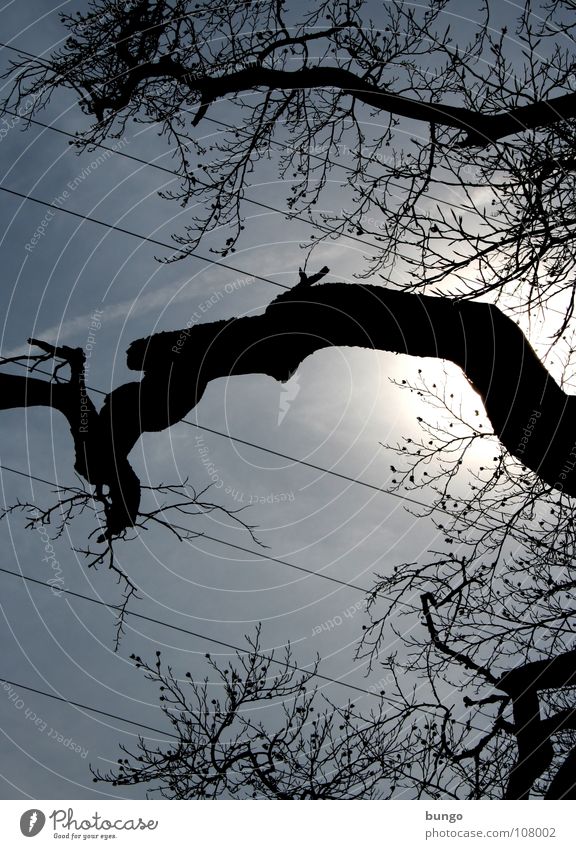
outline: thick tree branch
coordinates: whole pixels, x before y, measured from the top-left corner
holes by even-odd
[[[313,287],[300,284],[271,303],[263,315],[205,324],[187,330],[162,333],[134,342],[128,350],[128,367],[146,372],[138,387],[140,418],[133,422],[133,431],[160,430],[181,420],[199,401],[209,380],[236,374],[262,373],[286,382],[304,359],[322,348],[351,346],[448,360],[458,364],[482,400],[497,436],[508,450],[550,486],[576,496],[575,399],[562,391],[541,363],[518,326],[495,306],[393,291],[382,287],[339,284],[325,284]]]
[[[213,322],[136,341],[128,348],[127,366],[145,373],[141,381],[124,384],[109,394],[99,414],[87,397],[79,360],[70,385],[52,385],[24,377],[1,375],[2,408],[41,404],[59,409],[68,419],[76,447],[76,470],[95,487],[109,486],[112,509],[108,531],[113,535],[134,524],[140,501],[140,484],[128,462],[128,455],[143,432],[164,430],[182,420],[200,400],[210,380],[241,374],[264,374],[286,382],[304,360],[318,350],[331,347],[358,347],[449,360],[460,366],[482,401],[498,438],[509,451],[552,487],[576,496],[575,399],[565,394],[550,376],[515,323],[494,306],[412,294],[379,287],[333,283],[311,286],[327,272],[326,268],[314,276],[301,275],[299,285],[275,298],[263,315]]]
[[[330,88],[351,96],[369,106],[418,121],[455,128],[466,132],[465,145],[487,145],[507,136],[527,130],[545,127],[576,116],[576,94],[571,93],[535,103],[531,103],[489,116],[471,109],[440,103],[420,101],[391,92],[347,69],[334,66],[312,66],[293,71],[263,67],[258,65],[218,76],[199,76],[191,69],[166,55],[155,62],[146,62],[130,68],[119,82],[117,94],[105,96],[91,95],[91,107],[99,120],[104,120],[104,111],[109,110],[115,113],[129,105],[138,87],[144,82],[158,78],[170,79],[184,84],[199,97],[204,113],[209,103],[228,96],[264,88],[270,91],[286,91]]]
[[[554,753],[550,738],[554,734],[574,726],[574,709],[560,711],[547,719],[541,719],[538,691],[545,689],[557,689],[573,685],[576,681],[576,651],[569,651],[552,658],[525,664],[502,675],[497,687],[510,695],[512,699],[515,730],[518,748],[517,760],[511,771],[506,796],[511,799],[528,798],[533,784],[552,764]],[[548,798],[567,798],[551,794],[569,792],[566,786],[566,773],[573,760],[570,754],[548,789]],[[574,792],[571,782],[570,792]]]
[[[141,431],[134,435],[130,427],[137,405],[136,383],[123,386],[108,396],[103,411],[99,414],[88,393],[84,377],[85,355],[81,348],[57,347],[36,339],[29,339],[29,343],[42,349],[50,357],[61,360],[54,373],[66,365],[70,367],[70,380],[63,382],[49,382],[28,376],[0,373],[0,410],[20,407],[47,406],[59,411],[66,417],[74,443],[76,472],[96,488],[96,496],[103,502],[106,515],[106,531],[102,539],[111,539],[134,525],[140,504],[140,482],[126,459]],[[115,410],[116,422],[126,419],[126,427],[114,428],[111,409]],[[123,402],[114,404],[115,398],[121,398]],[[108,487],[108,493],[104,496],[104,487]],[[128,406],[131,415],[125,415]]]
[[[576,746],[569,753],[555,775],[550,784],[545,796],[546,799],[563,800],[572,800],[576,799]]]

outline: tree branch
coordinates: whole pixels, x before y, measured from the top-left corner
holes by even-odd
[[[312,66],[293,71],[265,67],[257,65],[219,76],[199,76],[192,70],[169,56],[163,56],[155,62],[147,62],[131,68],[118,83],[117,95],[99,96],[92,92],[91,109],[101,122],[106,111],[117,112],[129,105],[139,85],[144,82],[159,78],[171,79],[184,84],[200,98],[201,108],[195,123],[205,114],[208,104],[231,95],[264,88],[270,91],[286,91],[331,88],[377,109],[415,120],[454,128],[466,132],[463,146],[485,146],[510,135],[551,125],[561,121],[576,117],[576,94],[571,93],[490,115],[470,109],[441,103],[419,101],[387,90],[347,69],[334,66]]]
[[[79,364],[70,385],[50,384],[24,377],[0,374],[0,408],[40,404],[61,410],[67,416],[76,446],[76,470],[95,486],[110,488],[109,534],[116,535],[134,525],[140,502],[140,484],[127,458],[142,433],[161,431],[181,421],[200,400],[210,380],[241,374],[264,374],[286,382],[307,357],[324,348],[349,346],[449,360],[460,366],[483,403],[497,436],[506,449],[552,487],[576,496],[576,450],[574,446],[574,398],[563,392],[537,357],[519,327],[494,306],[394,291],[382,287],[342,284],[311,285],[327,273],[325,268],[310,277],[303,274],[295,288],[278,296],[262,315],[229,319],[177,331],[161,333],[131,343],[127,353],[128,367],[145,372],[141,381],[123,384],[108,395],[99,414],[87,399]],[[89,412],[89,425],[81,424],[84,405]]]
[[[137,390],[140,401],[138,421],[134,421],[134,434],[146,430],[161,430],[178,422],[197,404],[210,380],[237,374],[266,374],[280,381],[286,381],[307,357],[324,348],[349,346],[449,360],[460,366],[475,391],[479,394],[495,432],[505,448],[551,487],[576,496],[574,433],[576,400],[562,391],[537,357],[523,333],[513,321],[492,305],[398,292],[381,287],[331,283],[313,287],[301,284],[275,298],[264,314],[196,326],[188,330],[162,333],[131,343],[127,356],[128,367],[146,372]]]

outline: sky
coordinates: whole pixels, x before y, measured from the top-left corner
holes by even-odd
[[[128,659],[133,652],[150,659],[159,648],[180,678],[189,670],[197,680],[206,677],[205,652],[226,659],[233,653],[209,642],[211,637],[240,646],[261,622],[263,649],[293,645],[294,660],[303,666],[322,656],[321,673],[369,689],[378,687],[379,669],[367,676],[365,665],[354,660],[354,649],[366,620],[360,590],[324,580],[327,575],[369,590],[376,573],[422,557],[438,538],[432,520],[411,514],[403,500],[181,423],[165,433],[144,435],[130,459],[145,485],[188,479],[198,489],[211,483],[210,498],[226,507],[247,507],[241,517],[252,524],[268,548],[255,555],[225,546],[226,541],[258,552],[256,544],[221,511],[192,521],[189,527],[224,542],[198,538],[182,543],[163,529],[151,528],[117,547],[118,563],[138,585],[140,597],[133,610],[204,636],[187,635],[147,621],[129,618],[119,651],[114,653],[114,616],[109,610],[0,571],[0,677],[168,731],[158,706],[157,693]],[[233,259],[237,273],[194,258],[170,265],[157,262],[161,247],[57,211],[47,220],[47,208],[3,192],[0,207],[0,259],[4,284],[0,289],[1,351],[4,356],[22,352],[29,336],[81,347],[92,344],[88,385],[104,391],[136,376],[125,367],[127,344],[150,333],[182,327],[198,312],[207,321],[262,311],[278,290],[252,277],[253,273],[293,286],[304,257],[301,246],[309,227],[255,207],[246,207],[245,235]],[[380,487],[389,487],[394,456],[381,443],[395,443],[413,429],[418,403],[391,383],[389,378],[414,379],[422,362],[388,354],[335,348],[308,359],[287,387],[261,375],[213,381],[190,420]],[[98,151],[78,154],[56,133],[15,123],[0,134],[0,185],[63,207],[165,242],[186,224],[187,210],[157,196],[171,175],[114,155],[98,160]],[[118,744],[135,745],[136,728],[25,690],[0,686],[0,798],[142,798],[145,789],[94,785],[88,767],[105,768],[119,758]],[[45,409],[18,409],[0,415],[1,502],[53,502],[52,486],[17,474],[28,473],[61,486],[74,485],[72,443],[63,419]],[[47,558],[45,536],[26,528],[25,514],[15,512],[0,523],[1,567],[46,582],[57,571],[65,588],[117,605],[122,591],[107,568],[88,569],[79,553],[95,523],[81,516],[55,541]],[[2,40],[38,54],[54,47],[64,37],[57,11],[83,8],[82,2],[11,2],[1,6]],[[332,279],[351,282],[362,265],[363,246],[345,239],[321,245],[310,268],[329,265]],[[127,132],[120,150],[170,167],[169,152],[151,127]],[[86,121],[70,96],[56,96],[44,119],[71,133]],[[273,163],[260,174],[252,195],[283,208],[284,187],[278,185]],[[475,398],[455,368],[427,363],[428,374],[447,378],[470,406]],[[342,685],[318,681],[321,692],[339,704],[351,695]],[[344,206],[337,177],[327,193],[337,209]],[[355,696],[355,704],[368,712],[374,704],[371,695]],[[205,123],[197,132],[212,139],[217,128]],[[311,576],[286,564],[319,573]]]

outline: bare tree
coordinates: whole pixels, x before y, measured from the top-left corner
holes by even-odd
[[[25,375],[1,374],[1,407],[50,406],[67,416],[76,450],[75,470],[93,487],[97,498],[104,499],[103,486],[109,489],[105,498],[106,528],[100,542],[116,537],[135,525],[140,505],[140,486],[127,457],[144,431],[161,431],[180,421],[200,400],[210,380],[235,374],[262,373],[286,382],[306,357],[325,347],[353,346],[450,360],[460,366],[481,399],[501,444],[550,487],[571,495],[576,486],[570,455],[573,444],[573,398],[564,392],[541,363],[517,325],[494,306],[394,291],[383,287],[334,284],[311,286],[329,272],[327,268],[309,278],[303,271],[298,284],[272,301],[263,315],[214,322],[179,331],[162,333],[131,343],[126,357],[129,368],[144,372],[142,380],[124,384],[107,395],[101,411],[97,412],[84,387],[81,349],[54,349],[42,342],[40,347],[71,365],[72,380],[66,383],[42,381]]]
[[[247,638],[248,649],[225,667],[207,655],[211,679],[196,683],[189,673],[180,681],[169,667],[164,669],[159,651],[154,665],[134,656],[133,661],[159,689],[162,708],[176,742],[168,748],[150,746],[142,737],[135,752],[124,749],[118,767],[108,773],[94,772],[95,781],[111,782],[114,786],[144,783],[163,797],[180,799],[215,798],[319,799],[350,798],[371,798],[387,786],[393,786],[401,751],[387,731],[387,721],[379,710],[365,717],[350,703],[339,707],[325,700],[321,707],[312,681],[317,664],[307,674],[296,671],[289,646],[280,658],[261,650],[259,629],[254,639]],[[267,708],[266,724],[256,716],[261,708]]]
[[[540,719],[539,689],[565,691],[569,687],[573,606],[563,599],[575,584],[572,572],[573,528],[570,507],[571,470],[565,466],[573,442],[569,416],[570,399],[551,378],[514,322],[506,318],[497,307],[392,291],[378,287],[318,283],[328,269],[310,277],[302,272],[299,283],[273,301],[263,315],[205,324],[186,331],[158,334],[131,344],[127,364],[144,371],[138,406],[124,408],[116,426],[122,428],[131,414],[146,422],[140,408],[147,398],[154,409],[185,411],[198,401],[208,381],[222,375],[262,372],[286,381],[302,360],[321,347],[348,344],[452,359],[461,366],[480,395],[502,445],[510,447],[508,463],[515,464],[514,456],[535,469],[528,491],[504,473],[507,467],[499,458],[496,470],[453,518],[445,542],[460,548],[442,553],[430,563],[406,564],[380,579],[371,596],[379,611],[360,648],[378,662],[396,603],[382,610],[381,596],[393,597],[399,606],[407,596],[421,595],[425,631],[411,638],[400,632],[409,651],[404,668],[421,670],[435,698],[423,703],[404,693],[398,659],[386,659],[397,690],[391,701],[401,705],[385,738],[404,744],[403,775],[394,776],[394,786],[402,792],[428,795],[441,789],[444,794],[477,798],[504,793],[517,799],[533,790],[568,795],[572,784],[558,776],[567,772],[573,720],[569,702],[553,712],[547,721]],[[445,705],[445,688],[472,689],[482,710],[471,731],[460,710],[452,711]],[[551,518],[534,530],[533,506],[544,498],[554,505]],[[427,455],[415,446],[404,457],[414,472]],[[511,559],[506,545],[511,541],[523,543],[523,555]],[[423,729],[415,726],[415,718],[431,712],[439,715]],[[569,735],[559,753],[553,750],[549,738]],[[188,793],[202,792],[193,770]],[[451,505],[447,488],[437,489],[441,503]],[[385,727],[381,718],[368,726],[371,734]],[[151,782],[162,778],[162,770],[148,772]],[[208,745],[205,735],[194,744],[203,751]],[[477,736],[479,727],[485,734],[469,746],[467,738]],[[485,705],[496,706],[494,716],[485,716]],[[468,675],[468,679],[454,678],[454,667]],[[473,785],[467,765],[471,759],[475,765]],[[117,440],[112,429],[111,445],[122,444],[122,432]],[[514,766],[513,746],[519,749],[518,766]],[[348,772],[346,788],[359,776]],[[325,793],[342,793],[341,784]],[[488,685],[490,693],[476,693]],[[29,378],[19,377],[23,388]]]
[[[500,453],[495,436],[475,431],[466,421],[458,432],[429,427],[422,422],[426,439],[406,438],[406,445],[398,447],[397,485],[406,480],[411,491],[425,486],[437,496],[431,507],[447,508],[433,519],[440,537],[435,550],[419,562],[399,564],[378,579],[369,597],[370,622],[357,653],[375,668],[381,663],[393,670],[397,697],[406,704],[406,722],[432,711],[435,721],[422,724],[430,748],[453,774],[452,782],[460,781],[459,797],[478,798],[573,798],[575,785],[572,769],[574,742],[574,547],[572,498],[546,487],[534,476],[520,473],[518,462],[506,452]],[[497,456],[483,468],[472,470],[472,483],[457,494],[454,489],[471,439],[489,439]],[[401,638],[405,653],[385,658],[386,647],[394,636]],[[408,685],[413,678],[425,681],[423,701]],[[420,599],[420,614],[410,611],[406,599]],[[443,443],[456,448],[453,457],[440,449]]]
[[[569,298],[559,303],[568,319],[572,314],[571,280],[574,270],[574,126],[576,95],[573,90],[574,49],[569,39],[571,2],[556,0],[536,6],[527,1],[514,19],[495,26],[493,5],[484,0],[471,32],[452,14],[451,0],[437,0],[419,9],[394,1],[379,8],[376,20],[364,0],[322,0],[307,11],[291,10],[276,0],[216,4],[177,0],[137,0],[128,4],[109,0],[94,0],[88,13],[61,16],[69,35],[62,48],[43,60],[26,57],[9,69],[5,106],[12,107],[31,97],[31,115],[43,107],[57,88],[71,89],[93,123],[77,136],[80,146],[122,134],[132,121],[156,124],[173,149],[182,186],[171,195],[184,204],[200,200],[200,211],[180,238],[183,257],[208,230],[227,233],[219,253],[233,251],[242,231],[243,200],[254,169],[278,151],[278,174],[290,182],[289,213],[312,213],[334,167],[343,168],[353,198],[349,209],[316,220],[315,242],[352,233],[372,237],[371,260],[361,274],[390,273],[396,264],[395,284],[411,289],[443,283],[443,291],[463,297],[514,292],[520,305],[543,305],[564,291]],[[234,124],[208,150],[190,134],[204,120],[222,120],[221,103],[226,103],[226,122]],[[377,129],[369,130],[372,115],[378,115]],[[559,336],[568,325],[559,319]]]
[[[127,575],[117,563],[114,554],[114,541],[125,539],[130,529],[143,529],[152,525],[164,527],[180,541],[198,536],[188,520],[220,510],[258,541],[253,527],[242,518],[243,507],[233,508],[211,502],[206,496],[210,486],[197,490],[186,481],[143,488],[155,492],[154,507],[142,503],[142,485],[127,459],[132,447],[153,421],[142,414],[139,383],[125,384],[107,395],[101,411],[96,410],[85,382],[85,355],[83,349],[52,345],[41,340],[29,339],[29,345],[45,352],[1,359],[1,365],[25,365],[29,374],[0,373],[1,398],[0,409],[39,406],[48,407],[63,414],[69,425],[75,452],[74,471],[86,484],[71,488],[57,488],[55,502],[47,507],[19,501],[6,507],[0,514],[0,519],[16,512],[24,512],[29,528],[53,525],[56,539],[72,521],[88,509],[96,514],[97,526],[90,536],[87,547],[77,550],[85,559],[88,568],[104,563],[113,571],[124,586],[124,600],[119,609],[115,646],[117,650],[124,629],[125,615],[129,601],[138,593],[135,578]],[[30,376],[38,366],[51,360],[55,363],[51,380],[45,380]],[[148,401],[150,411],[157,408],[153,390]],[[62,369],[69,369],[69,379],[61,378]],[[100,547],[95,549],[90,542],[93,536]]]
[[[409,690],[404,682],[409,665],[389,659],[385,690],[375,695],[374,708],[368,713],[349,702],[341,706],[318,696],[313,683],[317,665],[301,676],[288,648],[282,659],[260,649],[260,630],[235,662],[222,667],[207,654],[210,677],[196,683],[188,673],[180,680],[170,667],[164,670],[159,651],[154,665],[134,656],[133,661],[159,689],[161,707],[175,742],[153,747],[141,737],[135,751],[123,747],[117,767],[104,773],[94,769],[94,779],[117,785],[143,784],[152,793],[176,799],[207,798],[346,799],[362,798],[525,799],[532,795],[553,799],[574,799],[576,794],[572,768],[576,743],[576,717],[573,695],[576,674],[574,651],[519,666],[497,677],[460,648],[453,649],[439,630],[435,615],[448,601],[423,594],[422,609],[429,642],[414,640],[420,654],[426,657],[426,701],[419,694],[423,685]],[[469,672],[467,681],[458,680],[457,693],[469,688],[478,694],[462,697],[463,710],[449,705],[442,673],[442,660]]]

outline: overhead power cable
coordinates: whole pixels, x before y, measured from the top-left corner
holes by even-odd
[[[169,737],[175,739],[179,739],[176,735],[136,721],[92,706],[83,704],[52,693],[35,688],[31,686],[15,682],[9,679],[0,677],[0,681],[16,688],[44,696],[51,699],[94,713],[154,732],[164,737]]]
[[[250,555],[276,563],[335,584],[355,590],[365,595],[369,592],[367,588],[321,573],[268,554],[201,532],[197,536],[197,538],[205,539]],[[52,487],[57,490],[75,493],[79,492],[78,488],[63,486],[51,481],[0,463],[0,470],[7,471]],[[415,606],[382,594],[381,598],[399,604],[408,608],[414,612],[418,610]],[[174,523],[170,523],[171,527],[185,533],[191,533],[190,529]]]
[[[58,587],[58,593],[63,593],[122,613],[193,637],[233,651],[241,655],[251,653],[249,649],[243,649],[233,643],[209,636],[184,627],[178,626],[129,609],[123,609],[123,605],[110,604],[98,599],[70,590]],[[308,676],[312,676],[328,683],[340,686],[367,695],[381,698],[381,695],[365,688],[323,674],[273,657],[273,663]],[[1,572],[17,577],[26,582],[34,583],[50,589],[54,592],[54,586],[48,583],[17,572],[0,567]],[[252,652],[260,659],[269,660],[270,656],[260,652]]]
[[[43,206],[79,219],[90,222],[125,235],[180,253],[184,256],[191,256],[204,262],[218,266],[242,275],[249,276],[283,289],[290,289],[291,287],[252,272],[245,271],[222,261],[207,257],[195,252],[159,240],[110,223],[69,209],[39,198],[18,191],[4,186],[0,186],[0,191]]]
[[[87,146],[97,147],[117,156],[134,162],[143,166],[152,168],[170,175],[177,179],[181,179],[182,175],[177,171],[159,164],[157,162],[148,160],[96,141],[84,141],[73,133],[64,130],[56,126],[31,118],[26,117],[26,122],[67,137],[77,145],[83,143]],[[353,234],[341,234],[328,226],[287,210],[282,210],[268,203],[251,198],[246,197],[242,199],[248,204],[285,216],[321,230],[329,235],[344,235],[346,238],[361,244],[365,247],[375,250],[379,248],[372,243]],[[194,175],[195,184],[210,189],[211,185]],[[4,109],[5,113],[15,117],[19,117],[17,113],[9,109]],[[222,189],[224,193],[230,195],[230,191]],[[184,247],[181,251],[188,255]]]
[[[222,545],[293,569],[354,590],[366,594],[370,592],[365,588],[342,580],[289,562],[285,560],[204,533],[200,533],[197,537],[215,542]],[[57,490],[75,493],[81,492],[78,488],[64,486],[40,477],[0,463],[0,470],[6,471],[52,487]],[[172,528],[190,534],[190,529],[174,523],[169,523]]]
[[[431,505],[417,499],[402,494],[393,490],[389,490],[356,477],[344,474],[331,469],[275,450],[257,443],[249,441],[225,432],[183,418],[180,422],[187,425],[256,449],[260,451],[321,472],[337,478],[395,498],[430,511],[439,512],[454,518],[455,514],[446,508],[439,505]],[[87,385],[88,390],[104,396],[108,394],[103,390]],[[38,367],[35,372],[51,377],[51,373]],[[11,363],[15,365],[26,368],[25,363]],[[15,472],[21,474],[26,474],[22,472]]]

